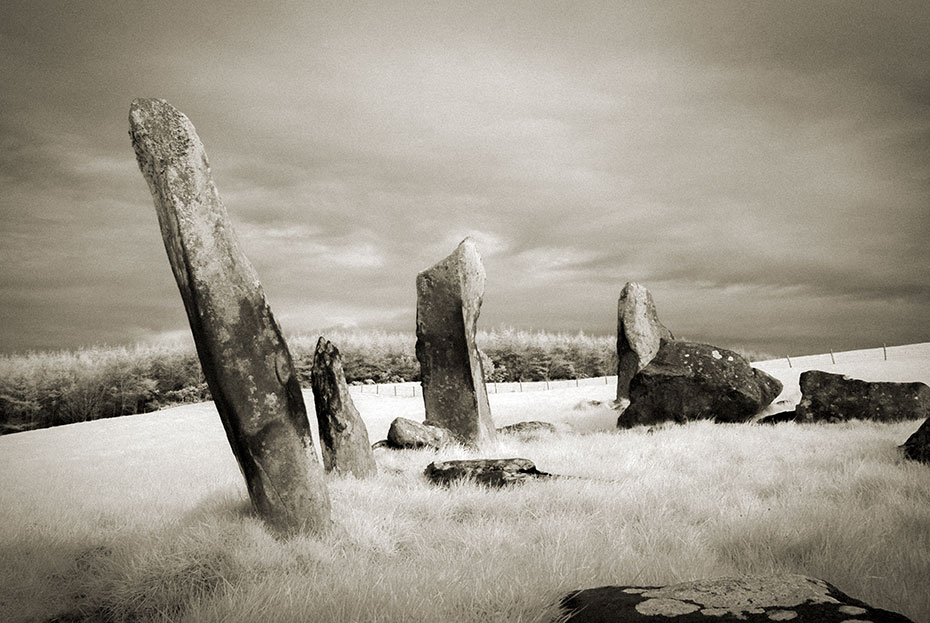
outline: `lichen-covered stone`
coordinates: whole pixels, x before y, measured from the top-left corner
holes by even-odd
[[[672,333],[659,321],[652,296],[648,289],[636,282],[628,282],[621,291],[618,301],[617,351],[618,361],[616,398],[618,402],[629,399],[629,384],[636,373],[645,368],[658,352],[661,342],[674,339]]]
[[[727,423],[748,421],[779,394],[782,388],[781,382],[762,371],[754,368],[737,353],[709,345],[680,341],[663,342],[658,352],[648,365],[633,377],[630,386],[630,404],[618,417],[618,427],[625,428],[637,425],[651,425],[666,422],[682,423],[694,420],[707,419]]]
[[[903,383],[899,382],[880,382],[866,381],[818,370],[808,370],[800,375],[799,381],[802,397],[796,409],[798,422],[838,422],[854,419],[864,419],[887,422],[930,418],[930,386],[920,382]]]
[[[460,480],[471,480],[488,486],[501,487],[533,479],[551,477],[551,474],[539,471],[533,462],[527,459],[516,458],[506,459],[484,459],[454,460],[431,463],[425,470],[424,474],[433,484],[447,485]]]
[[[371,476],[378,472],[365,424],[357,410],[348,391],[339,350],[329,341],[320,336],[316,347],[311,374],[311,384],[313,393],[324,467],[328,471],[351,474],[359,478]]]
[[[287,345],[273,316],[255,272],[239,246],[214,182],[202,143],[188,118],[163,100],[143,99],[133,101],[130,113],[130,133],[140,169],[152,193],[165,247],[188,317],[201,365],[233,452],[244,476],[250,498],[259,515],[278,533],[319,532],[330,526],[330,503],[323,481],[322,469],[315,456],[306,409]]]
[[[852,618],[879,623],[912,623],[907,617],[890,611],[871,607],[863,602],[847,595],[822,580],[794,574],[780,574],[769,576],[743,576],[708,579],[660,587],[639,587],[609,586],[583,590],[572,593],[562,600],[561,607],[568,623],[736,623],[768,623],[772,621],[790,621],[798,623],[843,623]]]
[[[476,326],[482,301],[486,277],[475,243],[467,237],[448,257],[418,275],[416,280],[417,296],[416,353],[420,366],[426,417],[426,423],[448,429],[461,443],[478,444],[495,438],[495,430],[489,407],[480,355],[475,342]]]

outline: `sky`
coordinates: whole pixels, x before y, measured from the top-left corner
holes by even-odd
[[[135,161],[128,134],[128,110],[134,97],[163,98],[190,117],[204,143],[219,191],[244,251],[255,266],[275,315],[286,333],[310,333],[337,327],[414,332],[416,311],[415,275],[447,256],[466,235],[476,239],[488,277],[479,326],[615,335],[617,296],[626,281],[637,281],[651,290],[662,322],[678,337],[783,355],[930,341],[930,6],[917,2],[690,2],[313,2],[81,0],[3,0],[0,14],[0,354],[146,342],[190,335],[162,241],[150,193]]]

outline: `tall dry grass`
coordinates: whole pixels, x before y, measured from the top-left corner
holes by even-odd
[[[543,470],[572,477],[494,491],[467,483],[447,489],[430,486],[420,474],[430,460],[477,456],[468,450],[378,452],[379,475],[374,479],[329,478],[336,530],[325,537],[276,541],[249,512],[243,485],[214,413],[203,405],[0,438],[0,620],[41,621],[63,612],[73,620],[154,621],[549,621],[556,613],[555,602],[572,589],[609,584],[660,584],[728,574],[785,571],[818,576],[877,606],[899,611],[920,622],[930,621],[930,597],[925,591],[930,571],[930,468],[903,460],[895,448],[920,423],[756,426],[701,423],[663,428],[651,435],[644,429],[573,434],[570,426],[577,416],[564,389],[548,413],[537,403],[535,416],[559,422],[565,433],[537,439],[504,438],[479,453],[484,456],[524,456]],[[366,421],[385,420],[408,399],[368,397],[359,407]],[[491,405],[509,421],[520,416],[519,395],[499,396],[510,402]],[[589,397],[591,387],[576,390],[578,403]]]

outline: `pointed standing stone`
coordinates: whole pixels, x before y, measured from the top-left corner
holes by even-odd
[[[495,438],[495,429],[491,416],[480,357],[475,341],[476,325],[480,310],[486,277],[475,243],[467,237],[451,255],[417,276],[417,335],[416,352],[420,367],[427,423],[448,429],[463,443],[479,443]]]
[[[364,478],[375,474],[377,469],[366,427],[353,402],[349,393],[338,348],[321,336],[316,347],[311,375],[311,380],[323,460],[324,470],[352,474],[358,478]]]
[[[671,333],[658,319],[656,309],[650,292],[643,286],[634,282],[627,282],[621,292],[618,301],[618,330],[617,343],[618,365],[616,398],[618,402],[629,399],[629,389],[632,378],[649,364],[658,352],[661,341],[668,341],[674,339]]]
[[[320,463],[316,460],[309,423],[290,353],[264,296],[254,269],[241,250],[213,181],[205,150],[189,119],[162,99],[137,99],[131,104],[130,132],[139,165],[152,193],[166,251],[187,313],[203,371],[234,454],[244,476],[252,504],[263,519],[279,534],[318,533],[330,526],[330,504]]]

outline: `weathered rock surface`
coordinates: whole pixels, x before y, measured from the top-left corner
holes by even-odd
[[[204,148],[190,120],[163,100],[141,99],[133,101],[130,113],[130,133],[140,169],[152,193],[165,247],[188,317],[202,368],[232,449],[245,478],[250,498],[259,515],[278,533],[319,532],[330,526],[330,504],[323,480],[323,471],[313,452],[311,431],[300,387],[288,348],[265,298],[254,269],[241,250],[215,186]]]
[[[387,439],[388,446],[395,449],[412,449],[427,448],[438,449],[456,441],[455,437],[446,429],[426,424],[422,424],[406,418],[398,417],[393,420],[389,428]]]
[[[329,341],[320,336],[316,347],[311,374],[311,382],[319,431],[324,469],[352,475],[360,479],[376,474],[377,469],[366,427],[351,398],[346,382],[339,350]]]
[[[669,421],[681,423],[701,419],[712,419],[718,422],[745,422],[774,400],[783,388],[780,381],[761,371],[751,367],[749,362],[736,353],[704,344],[679,341],[663,342],[657,354],[647,366],[634,376],[630,384],[630,405],[618,417],[618,427],[625,428],[640,424],[649,425]]]
[[[548,422],[538,421],[525,421],[498,428],[497,432],[501,434],[505,434],[527,436],[537,436],[547,434],[551,434],[556,432],[556,427],[552,424]]]
[[[476,325],[480,311],[485,283],[485,272],[475,244],[470,238],[466,238],[451,255],[417,276],[417,332],[416,354],[420,364],[426,423],[448,429],[463,443],[476,444],[495,438],[495,431],[487,396],[481,360],[475,341]]]
[[[672,333],[659,321],[651,293],[643,286],[634,282],[628,282],[621,291],[618,301],[617,353],[618,357],[617,386],[616,398],[618,402],[629,398],[629,386],[632,378],[650,362],[658,352],[661,342],[674,339]]]
[[[426,469],[424,473],[429,480],[435,484],[446,485],[458,480],[468,479],[488,486],[501,487],[537,478],[547,478],[553,475],[537,470],[533,462],[527,459],[516,458],[506,459],[488,459],[454,460],[431,463]]]
[[[912,623],[906,616],[876,608],[845,594],[825,581],[798,575],[782,574],[770,576],[746,576],[709,579],[661,587],[609,586],[578,591],[563,599],[561,606],[570,623],[634,623],[638,622],[695,623],[719,622],[766,623],[785,621],[798,623]]]
[[[910,459],[930,464],[930,419],[926,419],[914,434],[913,433],[901,447],[904,452],[906,457]]]
[[[798,422],[838,422],[853,419],[864,419],[888,422],[930,418],[930,387],[923,383],[870,382],[817,370],[802,372],[799,379],[802,397],[796,409]]]

